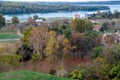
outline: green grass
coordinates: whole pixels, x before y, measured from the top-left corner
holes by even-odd
[[[14,72],[9,72],[1,74],[0,75],[0,80],[71,80],[73,79],[66,78],[62,78],[51,75],[37,72],[27,71],[12,71]]]
[[[112,33],[114,33],[115,29],[116,28],[109,28],[105,31]]]
[[[13,31],[9,31],[9,32],[5,30],[1,31],[0,32],[0,39],[13,39],[20,38],[20,36],[15,33],[17,32]]]

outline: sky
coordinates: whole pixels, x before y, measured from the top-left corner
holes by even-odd
[[[45,1],[45,2],[48,2],[48,1],[51,2],[52,1],[52,2],[57,2],[57,1],[60,1],[60,2],[83,2],[83,1],[86,2],[86,1],[110,1],[110,0],[2,0],[2,1]],[[0,0],[1,1],[1,0]]]

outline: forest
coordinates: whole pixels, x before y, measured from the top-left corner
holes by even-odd
[[[39,3],[41,2],[37,3],[33,3],[21,2],[5,2],[1,1],[0,4],[0,13],[5,14],[14,14],[29,13],[44,13],[55,12],[59,12],[64,11],[64,12],[79,11],[88,11],[103,10],[107,10],[111,9],[107,6],[88,6],[74,5],[74,3],[67,3],[69,4],[61,3],[57,3],[57,6],[56,3],[47,3],[47,4],[43,2]]]
[[[120,78],[120,48],[120,38],[119,27],[117,28],[113,27],[116,26],[114,25],[120,23],[120,20],[118,19],[113,23],[111,19],[111,22],[105,22],[101,23],[103,28],[98,32],[94,30],[93,31],[94,26],[98,23],[93,23],[88,19],[82,19],[78,17],[74,19],[70,19],[70,21],[63,20],[61,21],[56,21],[52,22],[48,25],[47,21],[43,20],[40,25],[35,25],[38,24],[31,16],[26,23],[20,23],[18,18],[14,16],[12,19],[12,23],[8,24],[9,23],[5,23],[5,19],[2,14],[0,16],[1,24],[0,26],[4,26],[5,27],[1,27],[1,31],[6,29],[9,33],[9,31],[13,31],[17,29],[17,26],[18,28],[23,30],[21,32],[23,36],[21,37],[19,41],[12,42],[4,44],[5,43],[1,43],[0,50],[0,69],[1,73],[7,71],[15,71],[24,70],[37,71],[35,72],[28,72],[23,71],[12,73],[12,78],[8,79],[8,75],[3,74],[0,76],[0,80],[4,79],[11,80],[15,78],[15,73],[20,73],[24,73],[23,77],[28,73],[36,76],[38,77],[31,77],[36,80],[39,77],[44,74],[39,73],[39,76],[35,75],[38,74],[36,72],[41,72],[48,74],[49,74],[63,78],[70,78],[68,79],[55,79],[58,80],[72,80],[76,79],[81,80],[119,80]],[[107,31],[108,30],[106,29],[113,29],[115,30],[111,33],[103,33]],[[7,30],[7,27],[10,27],[10,25],[13,25],[15,29]],[[20,79],[23,80],[28,80],[28,76],[26,79]],[[51,75],[48,75],[44,78],[46,78]],[[51,78],[47,79],[44,80],[51,80]],[[16,80],[21,80],[17,78]]]

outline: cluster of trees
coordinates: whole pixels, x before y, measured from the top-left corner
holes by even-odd
[[[0,16],[0,30],[1,28],[1,27],[5,25],[5,19],[1,13]]]
[[[85,80],[119,80],[120,78],[120,73],[119,75],[120,67],[120,62],[119,45],[113,45],[115,46],[111,46],[107,48],[106,49],[100,46],[96,47],[93,49],[93,53],[91,57],[92,61],[92,64],[88,66],[84,67],[86,66],[78,66],[78,68],[69,73],[69,77],[74,78],[72,79]]]
[[[94,12],[89,18],[91,19],[100,18],[109,18],[110,19],[115,18],[119,18],[120,16],[120,12],[117,11],[119,10],[115,10],[113,14],[111,11],[106,12],[102,12],[98,11],[100,13],[95,14]]]
[[[54,61],[56,61],[64,63],[66,56],[72,56],[76,59],[77,58],[84,58],[85,55],[89,56],[91,60],[91,64],[88,66],[81,66],[83,65],[78,66],[75,70],[71,71],[68,75],[68,77],[75,79],[83,80],[87,79],[88,80],[96,80],[94,79],[101,80],[109,80],[113,79],[114,80],[118,80],[120,77],[119,73],[120,69],[120,64],[119,66],[120,61],[120,57],[119,52],[120,51],[119,46],[118,44],[114,45],[109,46],[111,47],[104,48],[101,43],[101,36],[94,31],[92,31],[92,25],[90,21],[88,20],[82,20],[78,18],[74,19],[76,20],[71,20],[71,21],[70,25],[64,24],[54,29],[54,27],[29,27],[23,32],[24,36],[21,40],[23,41],[23,45],[27,45],[25,46],[30,47],[33,49],[33,53],[31,55],[33,59],[33,61],[37,66],[37,60],[42,60],[47,59],[48,61],[51,65],[51,72],[49,73],[55,74],[56,70],[53,69]],[[92,54],[87,54],[90,52],[92,52]],[[62,73],[62,76],[66,74],[64,73]],[[68,31],[69,33],[69,34],[67,33]],[[26,55],[25,53],[24,55]],[[64,68],[64,65],[63,66]]]
[[[0,30],[1,28],[1,27],[5,26],[6,22],[5,23],[5,18],[1,13],[0,16]],[[15,16],[14,15],[11,21],[12,21],[12,24],[18,24],[19,23],[19,19]]]
[[[75,11],[84,10],[82,11],[87,10],[87,11],[100,10],[109,10],[109,7],[107,6],[76,6],[73,4],[68,5],[70,4],[57,4],[56,6],[56,3],[51,4],[49,5],[50,4],[47,5],[43,3],[44,4],[34,3],[29,3],[25,2],[27,3],[19,2],[3,2],[1,3],[0,4],[0,13],[5,14],[12,14],[27,13],[38,13],[36,12],[44,13],[51,12],[66,11]]]
[[[68,77],[75,79],[82,80],[112,80],[119,80],[120,78],[119,71],[120,73],[120,56],[119,51],[120,51],[119,47],[120,45],[118,44],[110,44],[110,47],[106,47],[101,44],[101,35],[100,35],[95,31],[91,30],[93,29],[93,25],[90,21],[89,19],[85,19],[75,18],[76,19],[70,21],[70,24],[66,23],[62,24],[55,24],[53,21],[53,25],[46,26],[40,25],[42,26],[36,26],[33,24],[36,24],[35,19],[38,18],[35,14],[34,19],[30,18],[28,20],[27,24],[32,25],[34,25],[35,26],[29,27],[31,26],[26,27],[26,29],[22,32],[24,36],[21,39],[22,44],[21,42],[18,47],[18,45],[16,45],[16,49],[13,49],[16,51],[8,52],[4,52],[0,50],[2,54],[0,54],[0,63],[5,64],[16,67],[19,66],[19,61],[24,62],[24,60],[30,60],[33,62],[34,70],[36,70],[36,66],[40,59],[41,60],[46,60],[49,62],[50,66],[50,73],[55,75],[56,71],[54,68],[55,62],[61,63],[58,65],[62,65],[62,68],[60,68],[61,75],[62,77],[67,74],[67,73],[64,67],[64,61],[67,59],[64,59],[68,56],[70,56],[74,57],[74,59],[80,58],[84,59],[85,57],[86,56],[90,58],[91,62],[89,65],[90,66],[82,65],[78,66],[75,70],[72,69],[70,69],[74,71],[69,72]],[[15,24],[19,23],[19,19],[17,17],[13,17],[12,19],[12,23]],[[107,24],[103,24],[104,28],[104,30]],[[17,54],[12,54],[15,53]]]

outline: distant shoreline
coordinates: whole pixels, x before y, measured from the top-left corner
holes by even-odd
[[[0,4],[0,13],[4,14],[2,15],[9,14],[23,14],[38,13],[44,13],[59,12],[65,12],[80,11],[90,11],[105,10],[110,10],[110,7],[109,6],[95,5],[91,6],[87,5],[79,5],[76,3],[67,3],[69,4],[65,3],[51,3],[53,2],[49,3],[50,2],[46,3],[40,3],[42,2],[38,3],[33,3],[23,2],[25,3],[21,2],[3,2],[1,3]]]

